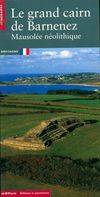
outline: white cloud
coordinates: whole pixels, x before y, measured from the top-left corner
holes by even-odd
[[[57,56],[57,52],[55,51],[43,51],[42,54],[42,56],[53,58],[56,58]]]
[[[49,59],[62,58],[62,59],[67,58],[71,58],[73,55],[73,53],[67,50],[64,50],[60,51],[56,52],[58,51],[43,51],[41,55],[42,57],[42,59]]]
[[[60,52],[60,58],[71,58],[73,56],[72,52],[71,52],[67,50],[64,50]]]

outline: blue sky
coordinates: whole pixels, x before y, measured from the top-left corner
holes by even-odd
[[[31,53],[30,56],[12,55],[13,56],[8,55],[4,55],[0,56],[0,74],[25,74],[32,73],[30,74],[54,73],[69,73],[88,72],[96,72],[100,73],[100,49],[98,48],[44,48],[40,49],[31,49]]]

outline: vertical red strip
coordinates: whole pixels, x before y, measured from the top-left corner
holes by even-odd
[[[6,9],[4,8],[6,7],[5,3],[6,5],[5,0],[0,0],[0,30],[4,30],[2,31],[6,30]]]
[[[26,55],[29,55],[30,53],[30,49],[28,48],[26,48]]]

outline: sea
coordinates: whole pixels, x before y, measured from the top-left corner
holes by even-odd
[[[33,77],[46,76],[50,76],[49,72],[48,74],[0,74],[0,81],[6,82],[10,81],[8,82],[16,81],[14,80],[20,77],[21,79],[21,77],[24,78],[29,77]],[[56,75],[55,73],[54,75]]]
[[[69,85],[63,84],[57,84],[51,85],[53,84],[47,85],[42,85],[38,84],[40,85],[13,85],[15,86],[11,85],[0,85],[0,93],[3,94],[46,94],[49,92],[47,91],[56,90],[78,90],[85,91],[83,90],[90,91],[96,91],[100,90],[100,86],[83,85],[74,85],[76,84],[72,85],[68,84]],[[29,75],[25,74],[27,75],[1,75],[0,80],[1,81],[10,81],[10,82],[15,80],[16,78],[21,77],[28,77]],[[33,76],[42,76],[40,75],[30,75]],[[47,74],[46,75],[47,77]]]

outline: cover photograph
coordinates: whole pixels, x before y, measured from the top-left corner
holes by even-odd
[[[1,155],[0,159],[1,179],[1,197],[100,197],[100,54],[99,25],[99,0],[50,0],[0,0],[0,138],[0,149]]]

